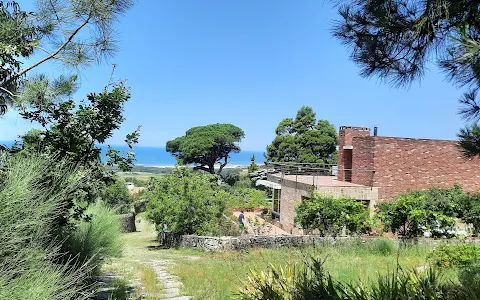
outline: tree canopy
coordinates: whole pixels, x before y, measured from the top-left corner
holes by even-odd
[[[316,121],[316,115],[311,107],[304,106],[298,110],[295,120],[291,118],[286,118],[281,121],[276,130],[277,136],[267,148],[267,160],[275,162],[289,162],[312,163],[336,163],[336,156],[337,134],[335,127],[326,120],[322,120]]]
[[[177,138],[166,143],[166,151],[175,156],[180,164],[196,164],[195,169],[202,170],[215,175],[215,165],[218,164],[219,168],[216,174],[220,174],[223,168],[227,165],[230,153],[237,153],[241,150],[238,144],[245,135],[242,129],[231,124],[218,124],[214,124],[194,127],[188,130],[185,135]]]
[[[463,107],[459,113],[468,120],[478,124],[480,113],[480,106],[477,102],[477,93],[480,87],[480,7],[478,1],[464,0],[460,1],[384,0],[359,0],[351,1],[335,0],[341,4],[339,11],[341,19],[334,27],[333,31],[335,36],[352,49],[351,57],[361,68],[361,74],[367,77],[376,75],[398,86],[407,85],[413,81],[419,79],[424,75],[428,62],[434,59],[447,76],[455,85],[469,89],[459,100]],[[468,157],[480,155],[480,146],[475,146],[480,140],[480,131],[467,129],[459,133],[460,145]]]
[[[8,104],[18,101],[17,89],[22,86],[23,81],[28,73],[47,62],[53,61],[61,63],[62,65],[76,68],[100,62],[113,55],[117,48],[113,36],[113,27],[119,16],[133,5],[133,0],[92,0],[86,1],[74,0],[48,1],[36,0],[36,10],[32,12],[23,11],[16,1],[0,1],[0,113],[5,113]],[[32,59],[31,65],[23,66],[28,59]],[[70,82],[66,79],[63,86]]]
[[[40,81],[43,93],[36,93],[39,97],[29,105],[22,109],[21,114],[24,118],[39,123],[43,126],[42,130],[35,129],[22,136],[22,144],[13,146],[10,152],[31,153],[42,156],[54,162],[61,158],[63,163],[79,172],[84,179],[70,199],[65,204],[66,209],[74,208],[74,218],[81,217],[87,206],[98,198],[106,186],[114,183],[113,171],[107,170],[101,160],[101,150],[98,145],[106,142],[120,126],[124,122],[123,111],[123,106],[130,98],[130,90],[121,82],[112,84],[106,87],[99,93],[92,93],[87,96],[87,100],[83,101],[77,106],[74,100],[62,100],[61,94],[53,93],[55,86],[43,86],[44,81]],[[132,133],[127,135],[125,140],[130,150],[123,154],[109,146],[107,153],[108,160],[107,164],[118,166],[122,171],[127,171],[132,168],[135,157],[132,148],[138,142],[139,128]],[[38,86],[27,81],[24,88],[28,89],[24,93],[28,94]],[[68,223],[71,215],[65,215],[60,224]],[[52,169],[52,174],[58,170]]]

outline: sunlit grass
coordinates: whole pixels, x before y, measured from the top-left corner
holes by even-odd
[[[231,299],[232,295],[247,277],[251,270],[262,271],[270,264],[284,265],[288,262],[302,263],[304,257],[311,255],[321,256],[326,258],[325,268],[331,274],[333,278],[345,283],[352,283],[356,282],[369,283],[375,281],[379,275],[395,271],[398,266],[406,270],[412,270],[427,265],[428,246],[416,246],[399,249],[395,247],[392,253],[381,254],[374,249],[363,245],[345,245],[343,246],[331,246],[312,248],[298,249],[254,250],[242,252],[233,251],[221,253],[209,253],[191,250],[162,250],[163,254],[174,258],[175,265],[171,267],[170,272],[180,277],[184,285],[184,293],[193,296],[197,299]],[[456,270],[448,270],[443,277],[446,281],[456,278]],[[185,256],[194,256],[194,259],[185,259]]]

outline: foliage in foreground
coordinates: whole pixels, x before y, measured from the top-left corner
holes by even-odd
[[[101,149],[98,145],[103,144],[112,136],[115,130],[119,129],[124,120],[123,113],[123,107],[130,98],[130,91],[123,83],[113,84],[104,88],[100,93],[92,93],[87,96],[87,100],[78,105],[71,99],[66,101],[54,90],[61,89],[55,82],[44,85],[38,82],[27,81],[24,85],[25,93],[31,93],[38,96],[22,110],[21,114],[27,119],[41,124],[44,129],[32,131],[23,136],[23,144],[12,148],[11,152],[35,155],[39,154],[55,163],[60,156],[63,161],[78,172],[84,179],[70,199],[66,204],[67,208],[73,210],[73,214],[64,216],[64,220],[59,221],[59,227],[81,218],[88,204],[96,201],[106,186],[114,183],[114,173],[106,168],[101,159]],[[133,152],[129,151],[123,154],[109,146],[106,154],[108,158],[107,165],[115,165],[124,170],[128,170],[132,167],[135,156]],[[125,140],[130,150],[138,142],[139,128],[135,132],[128,134]]]
[[[35,12],[23,11],[20,7],[19,3],[24,1],[1,0],[0,5],[0,59],[2,63],[0,69],[0,115],[6,111],[6,107],[14,102],[21,104],[23,99],[17,95],[27,75],[42,65],[54,61],[65,66],[81,69],[94,63],[99,63],[116,52],[117,44],[112,33],[114,25],[120,16],[133,5],[133,1],[127,0],[118,0],[112,1],[98,0],[80,1],[76,0],[60,1],[34,1]],[[62,76],[52,81],[59,82],[64,90],[70,88],[69,80]],[[50,79],[44,78],[43,83],[47,83]],[[31,95],[40,100],[40,95]]]
[[[119,257],[122,253],[123,245],[121,239],[121,226],[119,218],[112,209],[107,208],[101,203],[97,203],[92,205],[87,209],[86,213],[89,217],[89,221],[81,220],[69,237],[66,244],[68,253],[77,261],[82,262],[89,262],[93,269],[93,274],[96,274],[103,260],[108,257]]]
[[[462,106],[460,112],[466,119],[474,123],[471,129],[467,127],[459,133],[460,146],[466,156],[471,157],[480,155],[480,132],[478,128],[480,109],[477,96],[480,85],[480,26],[477,21],[480,17],[480,8],[477,1],[431,1],[409,0],[374,1],[353,1],[333,0],[340,4],[339,9],[340,20],[333,29],[334,34],[344,44],[350,47],[352,60],[359,65],[363,76],[377,76],[399,86],[404,86],[420,79],[428,68],[428,64],[433,59],[446,74],[448,79],[458,86],[465,86],[469,90],[458,100]]]
[[[252,272],[248,279],[239,290],[237,294],[237,299],[248,300],[293,300],[316,299],[341,300],[399,300],[404,299],[443,300],[480,299],[480,286],[472,285],[472,281],[463,282],[459,284],[447,283],[441,280],[441,275],[434,269],[428,269],[422,274],[412,271],[399,270],[383,276],[379,276],[377,281],[372,284],[363,284],[359,282],[355,284],[343,284],[333,279],[325,270],[322,261],[311,257],[302,264],[289,264],[285,267],[270,266],[266,271]]]
[[[185,168],[177,168],[170,174],[154,180],[154,187],[145,195],[149,201],[147,211],[147,218],[160,227],[167,223],[169,231],[181,234],[216,235],[220,234],[220,230],[219,225],[225,217],[224,216],[226,205],[226,200],[229,194],[220,187],[217,183],[217,177],[209,174],[204,174]]]
[[[365,228],[365,222],[369,219],[368,210],[363,203],[352,199],[344,198],[334,198],[314,193],[310,199],[301,202],[296,208],[296,212],[295,223],[300,225],[304,230],[311,231],[318,230],[321,235],[331,235],[335,236],[339,234],[344,226],[348,232],[353,234],[362,232]]]
[[[74,265],[59,263],[65,260],[60,251],[62,240],[54,234],[57,228],[55,223],[59,215],[64,213],[65,197],[81,183],[78,177],[74,177],[68,170],[57,166],[57,171],[62,175],[57,177],[49,184],[45,184],[45,176],[49,174],[52,167],[49,162],[38,158],[17,156],[7,158],[2,166],[0,185],[0,235],[2,239],[0,246],[0,299],[82,299],[87,297],[84,284],[90,267],[79,263]]]

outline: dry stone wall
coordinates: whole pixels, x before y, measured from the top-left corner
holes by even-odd
[[[163,247],[169,247],[196,248],[208,251],[241,250],[255,248],[269,248],[296,247],[314,244],[316,236],[300,235],[278,235],[256,236],[223,237],[202,236],[188,235],[178,235],[174,233],[162,233],[159,234],[159,241]]]
[[[277,249],[278,248],[298,247],[310,245],[326,245],[352,243],[370,243],[375,241],[379,238],[369,238],[339,237],[335,238],[329,237],[324,237],[316,235],[277,235],[255,236],[223,237],[184,235],[180,235],[169,232],[166,233],[162,232],[158,236],[159,241],[163,247],[168,248],[174,247],[177,248],[195,248],[213,252],[231,250],[243,250],[257,248]],[[480,240],[476,239],[471,240],[451,239],[420,239],[416,240],[406,240],[405,243],[410,244],[447,244],[470,243],[475,243],[480,244]]]

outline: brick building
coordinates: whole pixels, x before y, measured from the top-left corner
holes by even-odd
[[[460,185],[467,191],[480,191],[480,159],[469,160],[464,158],[455,141],[390,137],[377,136],[376,131],[371,136],[369,127],[361,127],[341,126],[339,133],[338,180],[373,187],[378,187],[378,201],[391,201],[397,196],[409,190],[420,190],[435,187],[451,187],[456,183]]]

